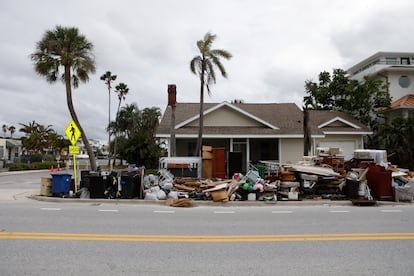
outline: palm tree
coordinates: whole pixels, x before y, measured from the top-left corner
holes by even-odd
[[[200,157],[202,143],[203,123],[203,116],[204,94],[204,87],[206,88],[209,95],[211,94],[210,85],[216,83],[216,75],[214,70],[216,66],[224,78],[228,77],[225,69],[220,60],[220,58],[224,58],[228,60],[232,57],[231,53],[225,50],[219,49],[211,49],[212,44],[217,37],[209,32],[205,34],[205,35],[203,40],[197,41],[197,46],[201,54],[196,56],[190,61],[190,69],[194,74],[199,76],[200,80],[200,96],[199,119],[199,128],[198,137],[195,155]]]
[[[111,114],[111,107],[110,92],[112,87],[111,86],[111,82],[115,81],[117,77],[116,75],[111,75],[113,74],[109,71],[108,71],[99,78],[104,81],[107,86],[108,92],[108,126],[111,122],[111,118],[110,120]],[[108,132],[108,153],[110,153],[110,142],[111,132]],[[110,162],[110,159],[107,161]]]
[[[27,125],[22,123],[18,123],[22,126],[19,130],[21,132],[25,133],[26,138],[36,131],[39,125],[39,124],[35,122],[35,120],[33,120],[33,121],[28,123]],[[47,126],[50,127],[51,127],[51,125]]]
[[[2,127],[3,134],[3,138],[6,138],[6,134],[8,129],[7,125],[3,124]]]
[[[8,129],[10,132],[10,137],[12,138],[14,133],[15,133],[16,128],[14,126],[10,126]]]
[[[161,115],[161,113],[160,109],[156,107],[151,107],[153,108],[145,108],[142,112],[142,125],[148,134],[148,138],[152,141],[154,141],[154,133],[156,130],[159,124],[159,119]]]
[[[117,119],[118,117],[118,116],[122,100],[125,100],[125,98],[129,91],[129,89],[125,83],[119,83],[115,88],[115,92],[117,93],[119,101],[118,103],[117,114]],[[117,137],[115,137],[114,146],[114,162],[116,162],[116,157],[117,151],[116,153],[117,141]]]
[[[94,57],[92,52],[93,48],[93,44],[87,40],[85,36],[79,33],[78,29],[74,27],[68,27],[56,26],[54,30],[46,31],[41,40],[37,43],[35,52],[31,54],[31,58],[34,63],[35,71],[40,75],[46,78],[47,82],[54,83],[59,79],[65,83],[67,104],[71,116],[74,121],[80,130],[83,143],[88,153],[92,171],[96,169],[96,161],[94,153],[85,133],[79,121],[72,102],[72,87],[77,88],[80,82],[87,82],[89,79],[89,73],[95,73],[95,66]],[[63,72],[59,71],[63,67]]]

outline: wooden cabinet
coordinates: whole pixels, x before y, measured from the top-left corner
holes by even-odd
[[[213,177],[218,178],[226,178],[226,164],[225,160],[226,160],[225,152],[225,148],[213,148]]]

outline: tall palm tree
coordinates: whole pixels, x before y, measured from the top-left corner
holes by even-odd
[[[211,49],[212,44],[217,37],[209,32],[205,34],[205,35],[203,40],[197,41],[197,46],[201,54],[196,56],[190,61],[190,68],[192,72],[199,77],[200,81],[200,97],[199,120],[199,129],[196,150],[195,155],[200,156],[202,144],[203,124],[203,117],[204,95],[204,88],[206,88],[209,95],[211,94],[210,85],[216,83],[216,75],[214,70],[216,66],[223,77],[227,79],[227,73],[222,63],[221,62],[220,58],[224,58],[228,60],[232,57],[231,53],[225,50],[221,49]]]
[[[117,76],[112,74],[110,71],[108,71],[99,78],[104,81],[107,86],[108,92],[108,126],[111,122],[111,118],[110,120],[111,114],[111,103],[110,96],[111,88],[111,83],[116,80]],[[110,153],[110,142],[111,132],[108,131],[108,153]],[[110,162],[110,160],[107,161]]]
[[[125,98],[129,91],[129,89],[125,83],[119,83],[115,88],[115,92],[117,93],[119,101],[118,103],[117,114],[117,119],[118,117],[118,116],[122,100],[125,100]],[[117,151],[116,153],[117,147],[117,137],[115,137],[114,146],[114,162],[116,161],[116,157]]]
[[[4,137],[5,139],[6,135],[8,129],[7,125],[3,124],[2,127],[3,135],[3,139]]]
[[[9,132],[10,130],[10,137],[12,138],[14,133],[15,133],[16,128],[14,126],[9,126],[11,127],[8,127]]]
[[[80,82],[87,82],[89,79],[89,74],[95,72],[95,66],[94,57],[92,52],[93,48],[93,44],[87,40],[85,36],[79,33],[78,29],[74,27],[68,27],[56,26],[54,30],[50,30],[46,31],[41,40],[37,43],[35,52],[31,54],[31,58],[34,63],[35,71],[40,75],[46,78],[47,82],[54,83],[59,79],[65,83],[67,104],[71,116],[81,132],[81,137],[88,154],[92,170],[96,170],[96,159],[93,151],[86,134],[79,121],[73,105],[72,96],[72,87],[77,88]]]

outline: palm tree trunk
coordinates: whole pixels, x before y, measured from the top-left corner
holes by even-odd
[[[78,127],[81,133],[81,137],[86,149],[89,156],[90,166],[91,164],[91,168],[94,172],[97,169],[95,156],[91,146],[87,138],[86,134],[81,126],[74,108],[72,100],[71,79],[70,67],[69,66],[65,66],[65,75],[66,95],[68,108],[70,112],[72,118]]]
[[[114,159],[113,164],[116,165],[117,146],[118,131],[115,131],[115,136],[113,152],[113,157]],[[121,103],[121,101],[120,99],[117,110],[115,122],[118,118],[118,116]],[[111,169],[112,171],[112,167],[111,165]]]
[[[203,69],[200,78],[200,100],[199,119],[199,127],[197,143],[196,147],[195,156],[201,156],[202,141],[203,129],[203,117],[204,93],[204,71]]]

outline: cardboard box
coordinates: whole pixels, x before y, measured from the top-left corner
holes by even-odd
[[[213,153],[208,151],[203,151],[202,154],[202,159],[213,159]]]
[[[222,189],[220,190],[212,191],[211,194],[212,198],[214,202],[224,201],[228,201],[228,195],[226,191],[227,190]]]
[[[42,177],[41,180],[40,195],[43,196],[52,196],[52,178],[50,177]]]
[[[214,147],[210,146],[203,145],[202,148],[203,153],[204,151],[211,152],[212,152],[213,148]]]

